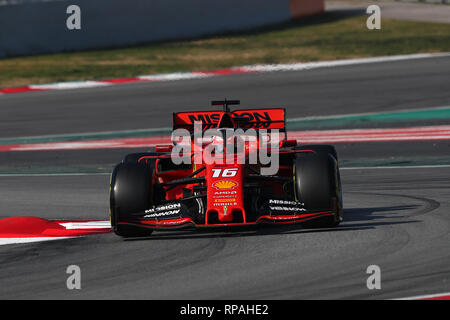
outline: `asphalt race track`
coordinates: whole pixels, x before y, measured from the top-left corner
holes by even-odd
[[[358,161],[369,168],[345,168],[341,171],[344,193],[345,221],[336,229],[306,229],[299,226],[196,232],[155,232],[151,238],[123,240],[112,234],[29,244],[0,246],[0,299],[33,298],[81,299],[128,298],[173,299],[342,299],[347,298],[366,299],[397,298],[450,291],[450,166],[433,166],[435,159],[450,160],[450,141],[350,143],[336,145],[343,164]],[[226,97],[241,100],[244,106],[286,106],[290,117],[387,111],[450,105],[450,57],[319,69],[307,71],[225,76],[211,79],[157,83],[124,84],[112,87],[6,95],[0,97],[0,138],[120,130],[170,126],[171,114],[174,110],[206,109],[210,100]],[[66,219],[107,219],[109,176],[104,174],[84,175],[31,175],[0,175],[0,217],[25,216]],[[96,150],[0,152],[0,168],[47,166],[112,166],[129,150]],[[66,267],[75,264],[82,269],[82,290],[66,289]],[[381,269],[381,290],[368,290],[366,268],[377,264]],[[375,160],[390,159],[401,167],[373,168]]]

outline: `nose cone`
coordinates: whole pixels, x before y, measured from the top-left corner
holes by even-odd
[[[217,217],[218,222],[221,223],[232,222],[236,212],[244,213],[243,202],[243,165],[236,164],[230,165],[219,165],[214,164],[206,166],[206,178],[208,186],[206,221],[208,223],[212,223],[213,218],[209,217]]]

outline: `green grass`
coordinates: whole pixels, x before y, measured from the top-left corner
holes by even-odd
[[[450,51],[450,24],[426,23],[383,19],[382,30],[369,31],[366,27],[366,16],[337,16],[330,13],[323,16],[289,23],[272,28],[268,28],[237,34],[232,34],[198,40],[170,42],[120,49],[103,50],[0,59],[0,87],[8,87],[50,82],[110,78],[169,72],[209,70],[234,66],[262,63],[278,63],[327,60],[386,55]]]

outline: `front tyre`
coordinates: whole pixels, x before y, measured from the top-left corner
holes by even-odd
[[[152,229],[143,228],[129,224],[120,224],[124,222],[129,222],[133,220],[132,214],[144,211],[150,208],[153,203],[153,166],[145,165],[127,162],[129,163],[121,163],[116,166],[111,176],[110,191],[110,218],[112,228],[115,234],[124,237],[135,237],[148,236],[152,233]]]
[[[324,153],[311,154],[307,153],[300,156],[294,160],[294,183],[295,197],[297,201],[303,202],[306,209],[314,211],[336,211],[336,214],[311,220],[303,223],[304,226],[311,227],[334,227],[338,225],[342,219],[342,193],[340,181],[339,171],[336,159],[332,154]]]

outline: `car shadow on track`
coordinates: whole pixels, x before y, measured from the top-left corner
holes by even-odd
[[[411,219],[410,213],[421,206],[415,205],[401,205],[399,206],[373,207],[371,208],[350,208],[344,210],[344,221],[342,226],[354,229],[362,228],[371,229],[382,226],[416,223],[421,221]]]
[[[128,238],[124,241],[162,240],[187,239],[222,238],[259,236],[266,236],[288,234],[302,234],[327,232],[359,231],[361,230],[374,229],[379,226],[402,224],[420,222],[417,220],[405,220],[406,215],[397,215],[398,212],[408,211],[417,208],[417,206],[411,205],[406,205],[402,206],[377,207],[371,208],[350,208],[344,210],[344,221],[338,227],[332,228],[306,228],[299,224],[293,225],[268,225],[247,227],[217,228],[213,230],[188,230],[166,231],[155,232],[151,237]],[[379,215],[383,212],[390,212],[393,214],[387,215]]]
[[[420,207],[419,205],[401,205],[399,206],[376,207],[368,208],[350,208],[344,210],[344,214],[345,222],[360,222],[380,221],[379,223],[382,224],[392,224],[391,219],[399,219],[408,218],[410,212]],[[407,221],[399,221],[401,224]],[[406,213],[403,215],[398,213]],[[381,214],[383,213],[390,213],[388,214]],[[386,221],[381,221],[379,220],[388,220]]]

